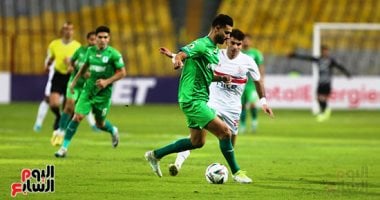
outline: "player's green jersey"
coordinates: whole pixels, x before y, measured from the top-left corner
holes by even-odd
[[[257,65],[259,66],[263,64],[264,62],[264,58],[262,54],[258,49],[251,48],[247,50],[242,50],[242,52],[248,55],[253,58]]]
[[[264,58],[262,54],[258,49],[251,48],[247,50],[242,50],[242,52],[248,55],[253,58],[258,67],[264,63]],[[245,89],[246,90],[251,90],[255,91],[255,86],[252,79],[249,77],[248,77],[249,79],[246,84]]]
[[[96,85],[96,81],[99,79],[107,79],[113,76],[117,70],[124,68],[124,62],[122,56],[120,52],[108,45],[104,50],[99,50],[97,46],[93,46],[88,48],[86,54],[84,64],[89,66],[90,77],[86,81],[84,88],[85,91],[89,93],[89,95],[98,95],[103,96],[110,99],[112,92],[112,83],[102,90],[100,90]]]
[[[81,47],[77,49],[73,56],[71,58],[72,61],[74,61],[74,70],[71,74],[68,85],[70,84],[79,70],[83,65],[86,53],[87,50],[89,46],[81,46]],[[75,87],[78,88],[82,88],[85,82],[85,78],[81,76],[78,80]]]
[[[201,100],[208,101],[209,95],[209,85],[211,84],[213,77],[213,70],[219,61],[218,55],[219,49],[215,43],[207,36],[206,37],[200,38],[185,46],[180,49],[187,55],[181,75],[179,86],[178,97],[178,101],[181,103],[190,102],[194,100]]]

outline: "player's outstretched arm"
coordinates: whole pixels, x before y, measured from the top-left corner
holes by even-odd
[[[262,110],[272,118],[274,118],[274,114],[272,110],[268,105],[265,96],[265,91],[264,86],[262,81],[254,81],[256,88],[256,90],[260,98],[260,102],[262,107]]]
[[[338,63],[334,58],[333,60],[333,66],[339,69],[341,72],[345,74],[347,78],[351,78],[351,73],[346,69],[348,68],[346,68],[342,65]]]
[[[174,66],[175,71],[176,70],[182,68],[183,64],[183,60],[188,56],[185,53],[181,52],[180,52],[177,54],[173,54],[168,48],[164,47],[160,47],[159,49],[161,54],[162,54],[172,59],[172,62]]]
[[[173,54],[168,48],[164,47],[160,47],[159,49],[160,53],[170,58],[173,58]]]
[[[318,58],[308,55],[305,55],[299,54],[295,52],[292,52],[288,54],[288,57],[291,58],[303,60],[310,61],[315,61],[315,62],[319,60]]]

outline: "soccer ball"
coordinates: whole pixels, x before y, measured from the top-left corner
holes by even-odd
[[[207,167],[205,174],[206,179],[209,183],[216,184],[222,184],[228,181],[228,169],[223,165],[219,163],[213,163]]]

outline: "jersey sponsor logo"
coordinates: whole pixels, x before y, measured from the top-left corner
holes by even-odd
[[[106,68],[104,67],[106,66],[92,65],[90,67],[90,71],[100,72],[104,72]]]
[[[102,62],[105,63],[107,63],[109,59],[109,57],[105,56],[102,58]]]
[[[234,90],[237,88],[237,85],[231,84],[226,84],[223,82],[217,82],[217,86],[221,87],[225,89]]]
[[[219,53],[219,49],[217,48],[213,50],[208,49],[210,50],[207,50],[207,53],[205,54],[210,55],[214,55]]]

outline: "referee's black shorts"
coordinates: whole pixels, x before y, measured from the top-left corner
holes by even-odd
[[[326,95],[330,95],[331,91],[331,84],[319,84],[317,89],[317,93],[319,94]]]
[[[55,92],[61,94],[61,95],[65,95],[66,94],[67,84],[70,77],[70,74],[62,74],[57,71],[55,71],[53,77],[51,84],[51,93]]]

